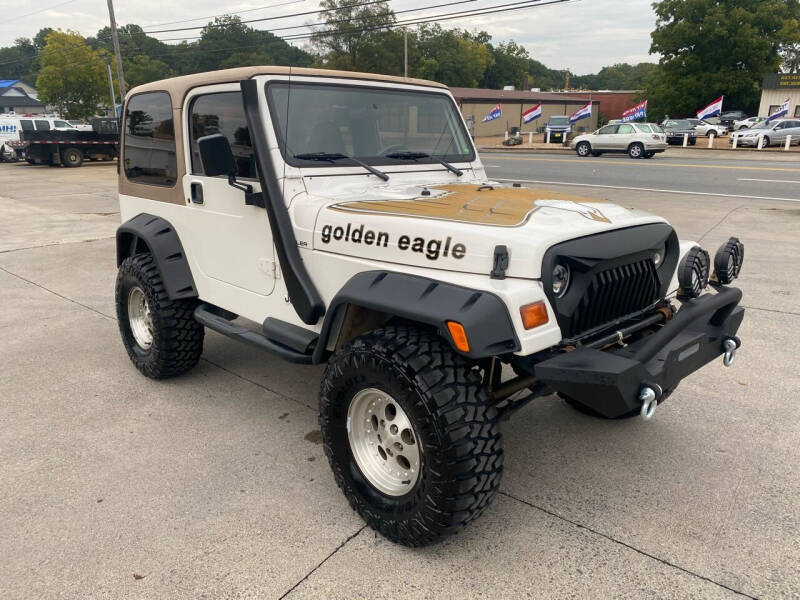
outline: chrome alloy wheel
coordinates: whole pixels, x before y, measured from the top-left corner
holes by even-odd
[[[153,328],[152,315],[143,289],[137,286],[131,289],[128,296],[127,307],[130,328],[136,342],[143,350],[147,350],[152,346],[153,340]]]
[[[402,496],[413,489],[419,477],[420,461],[422,452],[411,422],[402,408],[391,396],[376,388],[367,388],[358,392],[351,400],[347,415],[347,430],[350,447],[357,464],[365,478],[378,490],[390,496]]]

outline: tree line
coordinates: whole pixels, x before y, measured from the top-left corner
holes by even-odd
[[[409,76],[435,80],[450,86],[498,89],[510,85],[518,89],[539,88],[544,91],[564,89],[567,72],[549,68],[514,41],[495,43],[487,32],[443,27],[437,23],[419,24],[403,30],[386,2],[357,6],[350,0],[321,0],[320,7],[327,10],[324,23],[313,27],[300,48],[269,32],[250,27],[237,16],[218,17],[201,29],[198,39],[167,44],[146,33],[139,25],[129,24],[118,29],[125,76],[129,86],[178,75],[232,67],[267,64],[316,67],[404,75],[406,46]],[[652,35],[651,52],[660,55],[659,63],[619,64],[605,67],[595,74],[570,76],[570,89],[608,89],[641,90],[641,98],[648,98],[651,116],[690,114],[718,95],[726,95],[726,107],[752,111],[758,104],[762,75],[784,68],[797,68],[800,55],[800,0],[663,0],[653,4],[658,20]],[[110,103],[105,63],[115,71],[109,27],[85,38],[73,31],[42,29],[31,39],[19,37],[11,47],[0,48],[0,77],[7,79],[21,79],[36,86],[43,101],[61,107],[66,116],[79,118],[91,115],[97,106]]]

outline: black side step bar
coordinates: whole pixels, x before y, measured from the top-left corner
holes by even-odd
[[[194,310],[194,317],[196,321],[209,328],[228,337],[248,344],[276,355],[290,362],[301,364],[312,364],[312,354],[305,354],[274,341],[261,334],[235,323],[216,313],[211,305],[201,304]]]

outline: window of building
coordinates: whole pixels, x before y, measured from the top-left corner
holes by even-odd
[[[768,111],[768,115],[772,115],[775,112],[780,108],[780,105],[770,105]]]
[[[193,100],[190,110],[190,139],[192,174],[204,175],[197,139],[205,136],[220,133],[227,137],[234,155],[237,169],[237,177],[255,179],[257,175],[253,150],[240,92],[223,92],[199,96]]]
[[[48,121],[44,120],[35,120],[35,124],[37,132],[38,131],[48,131],[51,129],[50,124]]]
[[[800,104],[799,104],[795,107],[794,116],[795,117],[800,117]]]
[[[128,101],[124,122],[124,137],[123,160],[126,178],[132,182],[153,185],[174,187],[177,177],[177,166],[173,116],[170,98],[166,92],[150,92],[135,95]]]

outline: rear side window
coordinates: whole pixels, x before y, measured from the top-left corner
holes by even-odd
[[[36,130],[39,131],[48,131],[51,129],[50,124],[48,121],[44,120],[35,120]]]
[[[198,96],[192,101],[189,118],[192,173],[198,175],[204,174],[197,143],[198,139],[205,136],[220,133],[227,137],[234,155],[237,169],[237,177],[255,179],[257,178],[254,155],[240,92],[223,92]]]
[[[170,98],[166,92],[149,92],[135,95],[128,101],[124,122],[125,140],[123,150],[123,160],[126,178],[131,182],[152,185],[174,187],[177,177],[177,166],[173,116]]]
[[[619,134],[632,134],[634,133],[634,129],[632,125],[628,124],[622,124],[624,125],[619,125],[619,128],[617,132]]]
[[[32,121],[30,120],[22,120],[20,121],[21,129],[24,131],[32,131],[34,130],[34,126]]]

